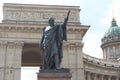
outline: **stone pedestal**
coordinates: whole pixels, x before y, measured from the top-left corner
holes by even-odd
[[[61,69],[59,70],[40,70],[38,74],[37,75],[38,80],[71,80],[72,74],[71,75],[70,70]]]

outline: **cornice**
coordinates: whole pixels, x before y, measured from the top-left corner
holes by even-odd
[[[0,26],[0,31],[3,32],[27,32],[31,33],[29,32],[33,33],[31,32],[37,33],[41,33],[44,26],[49,26],[46,24],[22,24],[8,23],[1,23]],[[68,31],[67,29],[68,33],[79,34],[85,34],[88,29],[88,26],[82,27],[84,26],[79,25],[75,26],[71,25],[68,25],[67,27]]]
[[[72,9],[79,10],[79,6],[73,6],[59,5],[46,5],[32,4],[17,4],[13,3],[15,4],[11,3],[4,3],[4,7],[11,8],[21,8],[25,9],[23,8],[28,9],[40,9],[38,8],[42,9],[42,8],[50,10],[48,9],[58,9],[56,10],[60,9],[60,11],[62,7],[62,10],[67,9]]]
[[[9,23],[11,24],[2,23],[1,25],[0,23],[0,31],[5,32],[37,32],[35,33],[40,32],[41,32],[43,27],[42,27],[39,25],[33,25],[19,24],[13,24]]]
[[[86,63],[93,64],[97,66],[100,66],[106,68],[112,69],[116,69],[120,67],[119,62],[112,62],[104,61],[103,59],[99,59],[85,54],[83,54],[83,58]]]

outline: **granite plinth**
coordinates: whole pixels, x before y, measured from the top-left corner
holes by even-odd
[[[58,70],[40,70],[38,74],[37,75],[38,80],[71,80],[72,74],[71,75],[70,70],[66,69],[62,69]]]

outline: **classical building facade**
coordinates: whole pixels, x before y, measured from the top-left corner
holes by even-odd
[[[42,35],[42,28],[46,26],[48,26],[48,20],[50,17],[54,17],[57,24],[58,23],[62,23],[67,14],[68,10],[70,10],[71,11],[70,16],[68,23],[67,29],[68,35],[68,41],[64,43],[63,48],[64,46],[64,57],[61,66],[65,68],[67,68],[66,67],[71,69],[72,76],[72,80],[120,80],[120,62],[107,60],[106,58],[102,59],[95,58],[90,56],[83,53],[82,49],[84,45],[82,42],[83,37],[89,28],[91,26],[87,25],[82,25],[80,22],[80,11],[79,6],[68,6],[48,5],[38,5],[18,4],[13,4],[5,3],[3,7],[3,20],[1,24],[0,22],[0,80],[20,80],[21,71],[21,67],[24,66],[42,66],[41,61],[41,52],[39,48],[39,41]],[[102,48],[104,52],[104,45],[106,44],[102,44]]]

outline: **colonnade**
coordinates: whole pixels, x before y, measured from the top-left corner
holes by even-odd
[[[107,75],[94,73],[86,71],[85,74],[85,80],[120,80],[120,77],[111,75]]]

